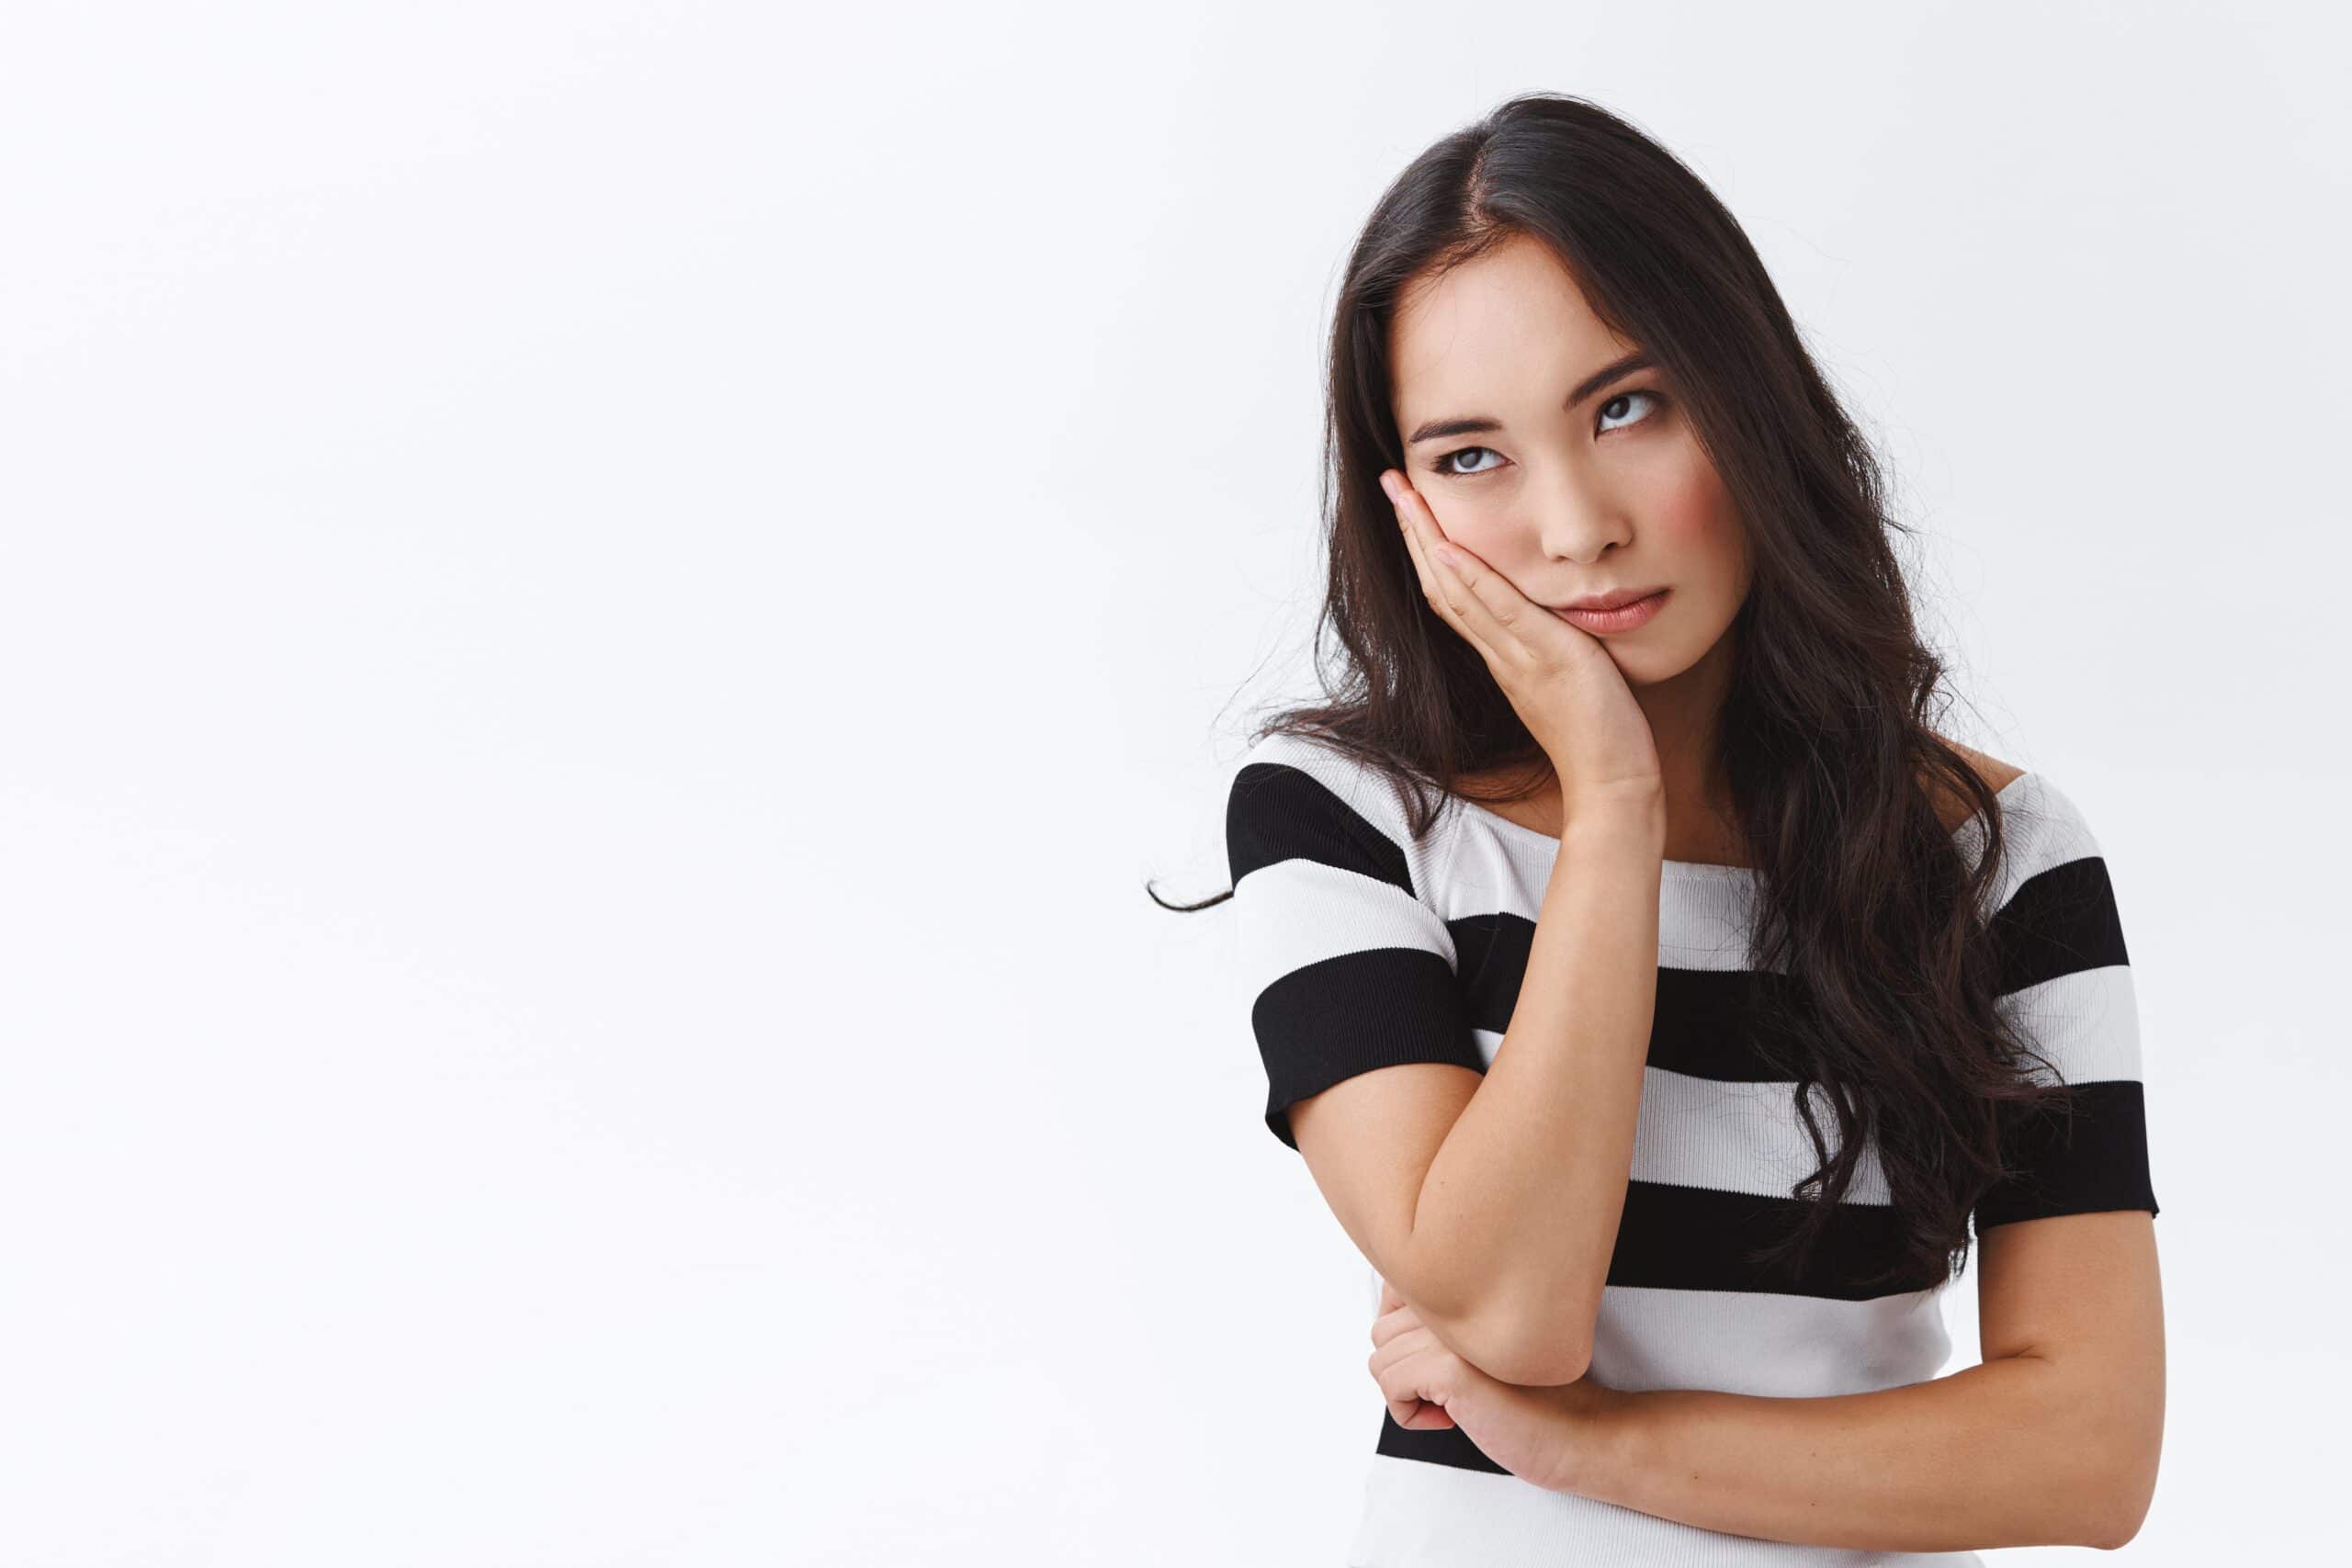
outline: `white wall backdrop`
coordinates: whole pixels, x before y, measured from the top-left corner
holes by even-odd
[[[1321,336],[1345,248],[1382,186],[1424,144],[1522,89],[1597,97],[1685,155],[1746,222],[1826,366],[1887,449],[1977,745],[2058,777],[2099,826],[2123,906],[2143,1016],[2171,1355],[2165,1474],[2133,1560],[2284,1559],[2334,1531],[2347,1277],[2333,1203],[2349,1089],[2335,970],[2351,932],[2344,854],[2347,150],[2340,22],[2311,6],[785,6],[737,4],[106,5],[17,5],[0,39],[0,1563],[21,1568],[1340,1563],[1378,1416],[1357,1261],[1295,1156],[1272,1141],[1224,917],[1156,908],[1223,887],[1220,776],[1257,707],[1306,689]],[[1973,1280],[1953,1291],[1955,1341],[1973,1356]]]

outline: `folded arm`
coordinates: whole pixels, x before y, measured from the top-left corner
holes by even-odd
[[[1583,1376],[1625,1199],[1656,997],[1662,813],[1638,800],[1619,813],[1589,815],[1568,822],[1532,935],[1528,963],[1502,1043],[1484,1074],[1424,1063],[1351,1077],[1290,1109],[1297,1145],[1334,1213],[1357,1247],[1449,1348],[1498,1379],[1523,1385],[1565,1385]]]
[[[1578,1494],[1701,1528],[1784,1541],[1875,1551],[1947,1551],[2049,1544],[2117,1548],[2136,1534],[2153,1498],[2162,1440],[2165,1361],[2161,1299],[2151,1214],[2141,1210],[2067,1215],[1989,1227],[1978,1240],[1983,1363],[1929,1382],[1864,1393],[1813,1398],[1758,1397],[1690,1389],[1615,1393],[1592,1416],[1565,1415],[1559,1485]]]

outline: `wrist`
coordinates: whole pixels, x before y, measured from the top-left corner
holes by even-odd
[[[1552,1467],[1541,1484],[1550,1489],[1600,1501],[1615,1502],[1623,1495],[1620,1478],[1637,1472],[1641,1462],[1638,1453],[1645,1395],[1600,1386],[1589,1378],[1554,1390],[1558,1414],[1558,1433]]]
[[[1628,786],[1585,795],[1563,801],[1561,835],[1564,841],[1589,845],[1617,844],[1630,846],[1662,854],[1667,830],[1667,813],[1663,793]]]

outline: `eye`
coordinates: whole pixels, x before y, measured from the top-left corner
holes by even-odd
[[[1657,409],[1665,406],[1667,400],[1662,393],[1647,389],[1633,389],[1619,393],[1601,405],[1600,412],[1604,421],[1597,434],[1606,434],[1612,430],[1623,430],[1654,418]],[[1494,471],[1498,464],[1474,468],[1457,467],[1453,460],[1473,454],[1483,454],[1500,458],[1494,449],[1482,446],[1468,446],[1445,453],[1431,460],[1432,471],[1444,477],[1465,478]],[[1645,399],[1652,407],[1641,417],[1612,425],[1604,422],[1609,412],[1634,399]]]
[[[1663,405],[1664,401],[1662,395],[1648,389],[1629,389],[1619,393],[1601,405],[1601,413],[1605,416],[1610,410],[1631,399],[1639,398],[1650,400],[1653,404]],[[1628,426],[1623,424],[1613,426],[1603,424],[1602,433],[1611,428],[1623,429]],[[1639,423],[1641,420],[1634,420],[1627,423]]]
[[[1460,468],[1452,466],[1452,459],[1472,453],[1481,453],[1499,457],[1493,449],[1481,446],[1471,446],[1445,453],[1433,460],[1434,471],[1448,477],[1472,477],[1478,473],[1492,471],[1491,468]]]

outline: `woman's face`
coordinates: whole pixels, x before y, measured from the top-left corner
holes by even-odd
[[[1503,574],[1527,598],[1548,608],[1613,590],[1671,590],[1645,625],[1600,636],[1632,685],[1665,682],[1690,670],[1718,644],[1744,600],[1750,581],[1745,531],[1720,479],[1682,413],[1676,388],[1656,368],[1626,370],[1588,388],[1588,380],[1635,349],[1595,317],[1567,272],[1543,244],[1520,237],[1408,294],[1391,324],[1392,411],[1406,447],[1405,472],[1449,536]]]

